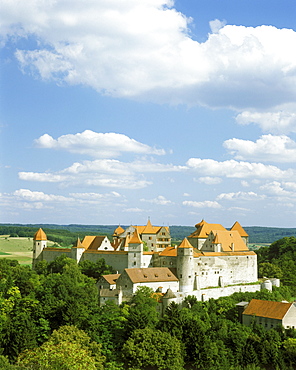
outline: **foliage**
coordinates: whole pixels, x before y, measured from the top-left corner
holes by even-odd
[[[296,267],[296,237],[285,237],[273,243],[268,247],[261,248],[257,251],[259,267],[259,274],[265,273],[268,277],[281,277],[281,281],[284,285],[289,287],[292,295],[296,295],[296,277],[295,273]],[[268,276],[268,272],[273,276]]]
[[[149,369],[153,368],[161,370],[179,370],[183,369],[183,360],[180,342],[178,340],[167,333],[164,333],[158,330],[154,330],[150,328],[146,328],[144,329],[138,329],[134,331],[129,339],[127,340],[122,349],[122,353],[123,359],[129,370],[130,369]]]
[[[52,370],[82,370],[86,369],[93,370],[103,370],[104,368],[103,364],[105,359],[101,354],[101,349],[99,345],[91,341],[87,334],[73,326],[63,326],[58,330],[53,332],[49,340],[39,347],[32,350],[26,350],[18,357],[18,364],[21,369]]]
[[[104,259],[102,258],[94,262],[88,260],[80,261],[78,265],[82,273],[89,277],[91,277],[97,280],[103,275],[115,273],[115,270],[110,266],[106,264]]]
[[[158,322],[159,316],[157,312],[156,307],[158,303],[153,297],[153,290],[145,286],[140,286],[137,290],[130,303],[131,303],[127,319],[126,328],[126,335],[129,336],[134,330],[139,329],[143,329],[147,327],[151,328],[155,328]]]

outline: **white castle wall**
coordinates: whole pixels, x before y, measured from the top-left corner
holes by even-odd
[[[250,283],[258,281],[257,270],[257,255],[247,255],[241,256],[203,256],[195,259],[194,273],[199,277],[199,287],[201,288],[215,287],[220,285],[220,281],[223,279],[224,285]]]

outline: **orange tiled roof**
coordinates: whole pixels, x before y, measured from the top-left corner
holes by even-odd
[[[159,256],[168,256],[166,257],[173,256],[177,256],[177,250],[176,248],[172,246],[167,246],[169,247],[166,247],[163,251],[159,252]]]
[[[139,235],[144,234],[156,234],[162,229],[160,228],[164,227],[168,233],[169,231],[169,227],[163,226],[154,226],[152,225],[150,220],[148,220],[147,224],[143,226],[134,226],[137,230],[139,234]]]
[[[178,279],[172,272],[169,268],[163,267],[160,267],[156,268],[133,268],[125,269],[125,271],[133,283],[148,282],[155,282],[178,281]]]
[[[73,246],[73,248],[84,248],[84,247],[81,242],[79,236],[76,242]]]
[[[252,299],[246,309],[244,310],[243,314],[246,315],[263,317],[281,320],[282,319],[283,319],[287,312],[290,308],[293,303],[289,303],[269,301],[260,300],[256,299]]]
[[[256,255],[256,253],[252,251],[247,250],[245,251],[241,251],[233,252],[229,251],[223,252],[212,252],[202,251],[201,256],[239,256],[252,255]],[[195,253],[194,256],[195,257],[196,257]]]
[[[237,230],[230,231],[226,230],[212,230],[212,232],[215,236],[213,242],[215,244],[219,243],[223,252],[234,251],[232,252],[239,251],[247,251],[249,250],[242,238]],[[206,247],[205,243],[204,246],[200,249],[206,251]]]
[[[210,224],[202,220],[202,221],[194,226],[197,228],[189,237],[192,238],[203,238],[203,239],[207,238],[211,231],[214,230],[227,230],[220,224]]]
[[[113,236],[115,236],[119,235],[124,232],[124,229],[120,226],[118,226],[114,231]]]
[[[107,275],[102,275],[102,278],[106,280],[109,284],[114,285],[112,284],[116,284],[116,280],[119,278],[120,274],[109,274]]]
[[[249,236],[243,228],[239,223],[239,222],[236,221],[230,230],[232,231],[233,230],[237,230],[239,232],[240,236],[244,237],[248,237]]]
[[[102,243],[105,238],[105,236],[85,236],[82,242],[83,247],[88,250],[98,250]]]
[[[142,242],[142,241],[139,236],[139,234],[137,230],[137,228],[134,233],[133,234],[133,235],[129,241],[129,245],[130,243],[133,244],[141,244]]]
[[[45,233],[42,229],[43,228],[39,228],[39,229],[35,234],[33,240],[40,241],[46,241],[47,239],[47,237]]]
[[[149,219],[143,231],[141,232],[144,234],[152,234],[156,232],[154,227],[152,225],[150,219]]]
[[[190,243],[187,238],[184,238],[180,245],[179,244],[178,248],[193,248],[193,247]]]

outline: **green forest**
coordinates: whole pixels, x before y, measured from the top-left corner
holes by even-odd
[[[30,224],[26,225],[16,224],[0,224],[0,235],[9,235],[13,237],[17,236],[22,237],[32,237],[37,230],[41,227],[47,235],[48,239],[64,247],[68,247],[75,243],[75,242],[79,236],[81,240],[86,235],[107,235],[111,241],[113,232],[119,225],[65,225],[43,224]],[[282,228],[260,227],[253,226],[255,227],[243,227],[249,235],[249,243],[271,243],[279,239],[296,235],[296,228]],[[196,230],[194,226],[178,226],[174,225],[169,227],[173,243],[177,243],[181,241],[186,237]],[[125,229],[127,226],[122,225]]]
[[[194,296],[187,297],[182,308],[172,303],[166,310],[164,316],[160,317],[156,308],[158,304],[157,298],[148,287],[141,287],[131,301],[118,306],[110,302],[100,307],[98,303],[98,292],[96,281],[103,274],[113,273],[112,267],[105,264],[104,259],[95,263],[84,261],[78,264],[73,260],[62,256],[50,263],[43,261],[38,262],[34,271],[29,266],[19,265],[16,260],[0,259],[0,368],[4,370],[30,369],[43,370],[64,370],[105,369],[109,370],[138,369],[180,370],[184,369],[251,370],[267,369],[282,370],[295,368],[296,358],[296,334],[294,329],[285,330],[280,327],[267,331],[260,326],[246,327],[239,322],[235,304],[241,301],[248,301],[253,298],[279,301],[283,300],[292,301],[296,294],[295,262],[296,252],[296,237],[286,237],[275,242],[269,247],[258,250],[259,272],[261,276],[280,277],[283,283],[280,288],[274,288],[273,292],[264,291],[255,293],[236,293],[231,296],[203,302],[198,302]]]

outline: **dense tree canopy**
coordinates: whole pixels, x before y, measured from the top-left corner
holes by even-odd
[[[275,369],[288,370],[295,368],[296,354],[296,335],[293,329],[285,330],[277,328],[266,331],[260,326],[246,327],[239,322],[235,304],[241,301],[249,301],[253,298],[278,301],[285,300],[291,301],[295,295],[295,276],[296,238],[285,238],[272,245],[270,250],[264,248],[258,254],[260,274],[278,277],[282,275],[283,287],[274,288],[273,292],[263,291],[255,293],[236,293],[228,297],[199,302],[192,295],[186,298],[182,307],[173,303],[166,309],[162,317],[159,313],[159,297],[146,287],[141,287],[131,301],[118,306],[110,302],[99,308],[98,292],[95,273],[103,273],[107,268],[102,260],[97,264],[78,264],[69,258],[61,257],[51,263],[39,262],[34,271],[29,267],[20,265],[15,261],[0,258],[0,368],[4,370],[91,369],[121,370],[126,369],[151,369],[242,370]]]

